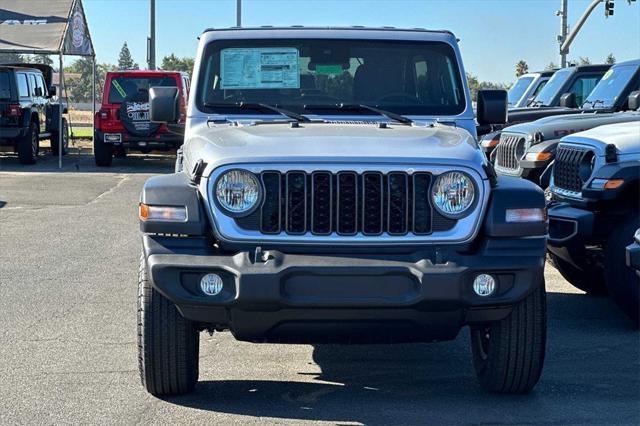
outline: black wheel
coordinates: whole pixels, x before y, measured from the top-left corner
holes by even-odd
[[[590,295],[602,295],[607,294],[607,290],[602,269],[594,266],[584,265],[581,269],[551,253],[548,253],[548,260],[570,284]]]
[[[177,395],[191,392],[197,383],[199,371],[199,333],[192,322],[184,319],[173,304],[154,289],[149,281],[146,259],[141,255],[139,275],[138,306],[138,352],[139,370],[142,383],[148,392],[156,396],[165,395]]]
[[[640,221],[638,218],[638,212],[630,212],[630,218],[614,228],[607,240],[604,247],[605,279],[606,285],[613,299],[618,305],[629,317],[633,322],[636,327],[640,327],[640,277],[630,268],[626,265],[625,256],[625,250],[626,246],[632,243],[634,233],[640,225]]]
[[[94,133],[93,145],[94,147],[94,154],[95,164],[99,167],[110,167],[112,163],[113,155],[113,149],[111,145],[107,144],[106,145],[102,139],[98,137],[98,134]]]
[[[69,132],[67,120],[63,117],[62,124],[63,128],[62,134],[63,138],[62,151],[62,155],[66,155],[67,153],[69,142]],[[59,151],[59,136],[60,136],[58,131],[53,131],[51,135],[51,154],[58,157]]]
[[[18,141],[18,157],[21,164],[36,164],[37,156],[39,149],[39,131],[37,123],[31,122],[29,126],[29,129],[26,135]]]
[[[535,386],[539,379],[542,371],[544,361],[546,341],[546,296],[543,277],[537,289],[521,302],[515,306],[508,317],[495,323],[482,326],[475,326],[471,328],[471,341],[474,366],[481,385],[485,390],[501,393],[513,393],[518,394],[527,393]]]

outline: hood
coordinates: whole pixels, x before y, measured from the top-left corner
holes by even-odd
[[[615,145],[618,153],[622,155],[635,154],[640,154],[640,121],[626,123],[600,126],[593,129],[568,136],[562,139],[561,143],[572,143],[594,147],[599,154],[604,155],[605,147],[610,144]]]
[[[189,143],[184,145],[184,157],[187,165],[194,164],[200,159],[210,165],[206,174],[218,166],[237,163],[302,163],[370,163],[462,165],[481,171],[484,159],[473,136],[463,129],[441,124],[430,126],[409,126],[390,124],[385,128],[381,128],[375,123],[301,123],[299,127],[294,127],[289,123],[272,123],[240,125],[222,124],[190,123],[188,137]]]
[[[539,132],[543,134],[545,140],[549,140],[558,139],[564,136],[590,129],[602,125],[628,122],[640,120],[640,112],[634,111],[632,112],[604,113],[588,112],[577,114],[560,115],[542,118],[535,121],[510,126],[503,129],[503,133],[514,133],[532,136]]]

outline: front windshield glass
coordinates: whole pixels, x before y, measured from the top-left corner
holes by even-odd
[[[522,97],[527,89],[535,78],[531,76],[523,76],[518,79],[510,89],[508,92],[508,102],[509,106],[516,104]]]
[[[564,68],[555,73],[536,97],[532,103],[535,106],[551,106],[551,104],[565,85],[571,75],[575,72],[575,68]]]
[[[208,113],[233,114],[274,114],[266,109],[251,109],[237,108],[241,104],[266,104],[302,114],[373,114],[365,109],[339,108],[340,104],[374,106],[397,114],[420,115],[456,115],[465,111],[466,103],[459,69],[454,51],[449,44],[438,42],[417,42],[370,40],[300,39],[270,39],[266,40],[234,40],[213,42],[208,45],[203,56],[196,100],[199,109]]]
[[[612,108],[636,74],[640,66],[629,64],[631,65],[616,66],[608,70],[584,102],[583,108],[592,109],[607,109]]]
[[[11,90],[9,74],[8,72],[0,72],[0,99],[10,99],[11,97]]]

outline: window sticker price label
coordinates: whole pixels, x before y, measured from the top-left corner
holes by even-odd
[[[299,58],[298,48],[231,48],[222,50],[220,59],[221,73],[221,89],[300,89]]]

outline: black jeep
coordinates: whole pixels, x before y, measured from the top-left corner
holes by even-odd
[[[22,164],[32,164],[36,162],[39,149],[39,140],[44,139],[50,139],[52,154],[58,154],[60,135],[60,108],[63,107],[63,113],[67,113],[67,108],[59,102],[56,96],[56,88],[52,86],[53,69],[49,65],[35,64],[13,64],[11,65],[0,65],[0,146],[8,146],[13,148]],[[68,129],[67,120],[63,117],[62,122],[63,136],[62,150],[65,154],[68,146]]]

